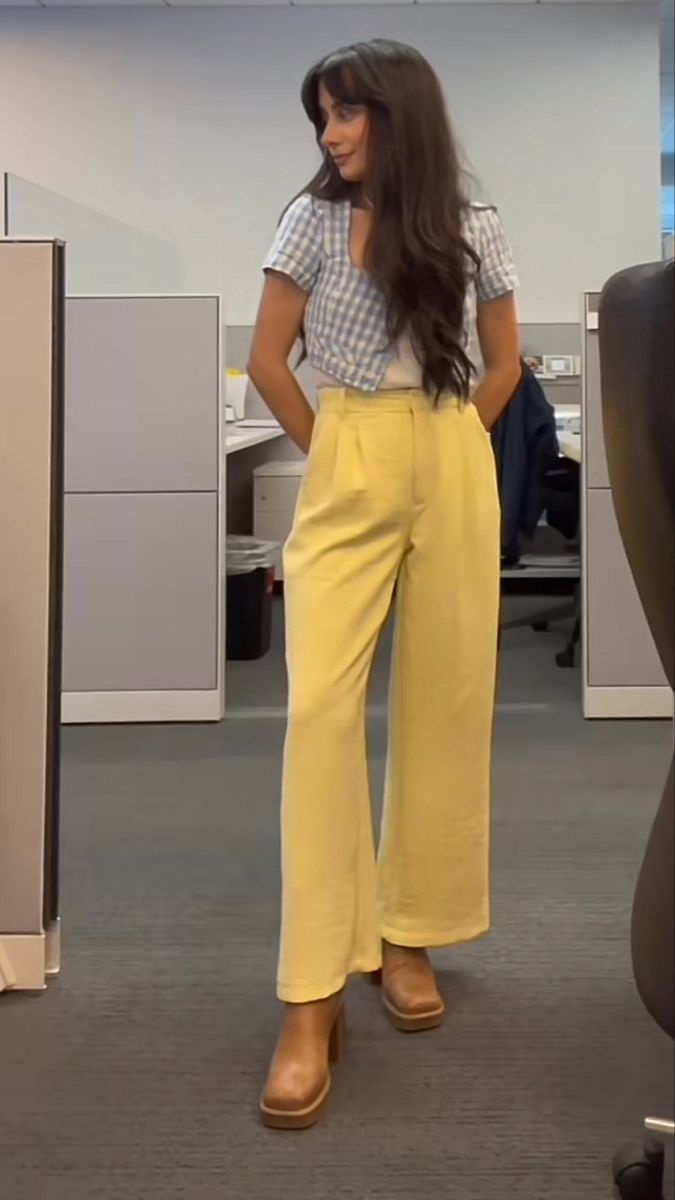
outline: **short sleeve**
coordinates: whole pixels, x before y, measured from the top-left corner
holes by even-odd
[[[478,302],[485,302],[513,291],[520,285],[511,249],[498,213],[493,207],[474,211],[478,226],[476,231],[475,246],[481,262],[476,275],[476,293]]]
[[[322,254],[323,228],[322,216],[313,197],[303,194],[292,203],[286,211],[279,225],[275,239],[263,265],[263,272],[274,271],[290,276],[308,295],[313,290],[318,277]]]

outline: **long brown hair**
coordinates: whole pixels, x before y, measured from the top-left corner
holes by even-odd
[[[329,55],[310,70],[302,86],[302,101],[320,145],[325,126],[319,103],[319,86],[322,81],[336,102],[367,107],[370,122],[369,159],[366,196],[373,209],[373,224],[365,255],[365,266],[386,299],[388,332],[394,342],[407,328],[422,369],[423,387],[437,398],[444,391],[467,397],[474,369],[464,348],[463,313],[470,260],[479,266],[479,258],[462,236],[462,213],[467,203],[459,159],[438,78],[425,58],[411,46],[380,39],[350,46]],[[328,201],[357,200],[363,187],[344,180],[324,147],[321,168],[304,191]]]

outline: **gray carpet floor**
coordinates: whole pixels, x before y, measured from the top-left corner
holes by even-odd
[[[239,671],[239,718],[218,726],[70,728],[63,731],[63,889],[64,957],[62,975],[42,996],[0,996],[0,1194],[4,1200],[455,1200],[610,1200],[612,1149],[637,1134],[646,1111],[672,1112],[672,1047],[643,1011],[632,984],[629,951],[630,899],[644,843],[666,773],[672,738],[668,723],[585,723],[579,714],[579,672],[559,672],[551,660],[561,636],[517,632],[505,638],[495,747],[494,931],[487,939],[436,957],[450,1014],[443,1030],[411,1038],[396,1034],[382,1018],[375,989],[355,979],[349,993],[350,1038],[323,1124],[300,1136],[263,1131],[256,1122],[256,1104],[279,1015],[273,994],[278,904],[277,790],[284,721],[254,714],[253,705],[284,702],[278,679],[279,648],[247,678]],[[386,723],[376,714],[369,728],[374,795],[381,790]],[[386,680],[386,654],[374,675],[375,712]]]
[[[558,669],[555,664],[555,654],[565,646],[570,630],[570,623],[552,624],[548,633],[538,634],[527,628],[504,631],[502,641],[498,700],[501,705],[548,708],[564,706],[578,712],[580,703],[580,676],[578,670]],[[229,663],[227,674],[228,707],[238,715],[257,715],[286,704],[287,692],[283,647],[283,601],[277,598],[274,609],[271,653],[256,662]],[[370,705],[378,709],[386,704],[393,623],[393,612],[385,627],[376,652],[370,682]],[[556,604],[556,598],[512,596],[504,600],[503,613],[505,618],[535,615]]]

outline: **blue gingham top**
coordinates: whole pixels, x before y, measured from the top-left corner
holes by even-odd
[[[379,389],[396,350],[387,333],[385,300],[379,288],[365,271],[352,265],[349,249],[351,206],[349,200],[332,202],[302,194],[286,211],[263,267],[264,271],[276,271],[291,277],[309,296],[304,321],[308,360],[321,373],[341,381],[345,385],[367,391]],[[475,362],[476,305],[512,291],[519,285],[512,254],[496,209],[472,204],[465,212],[463,235],[480,257],[480,269],[471,268],[464,313],[464,335],[468,352]]]

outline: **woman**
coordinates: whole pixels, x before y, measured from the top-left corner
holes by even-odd
[[[346,980],[353,972],[379,973],[384,1010],[398,1028],[409,1032],[438,1026],[445,1011],[426,948],[470,940],[488,930],[489,761],[495,678],[499,582],[499,515],[493,455],[487,430],[507,402],[519,379],[514,267],[495,210],[467,205],[439,83],[429,64],[412,48],[380,40],[334,53],[308,73],[301,96],[324,156],[319,174],[285,213],[265,267],[266,277],[249,364],[250,377],[281,424],[309,459],[285,560],[289,716],[282,786],[283,906],[278,992],[287,1007],[261,1106],[262,1120],[273,1127],[302,1128],[314,1123],[330,1089],[329,1060],[336,1057]],[[392,677],[387,792],[378,866],[373,846],[364,730],[366,686],[374,648],[397,587],[397,622]],[[287,363],[299,335],[320,378],[319,413],[316,417]],[[476,325],[486,371],[472,395],[471,331]]]

